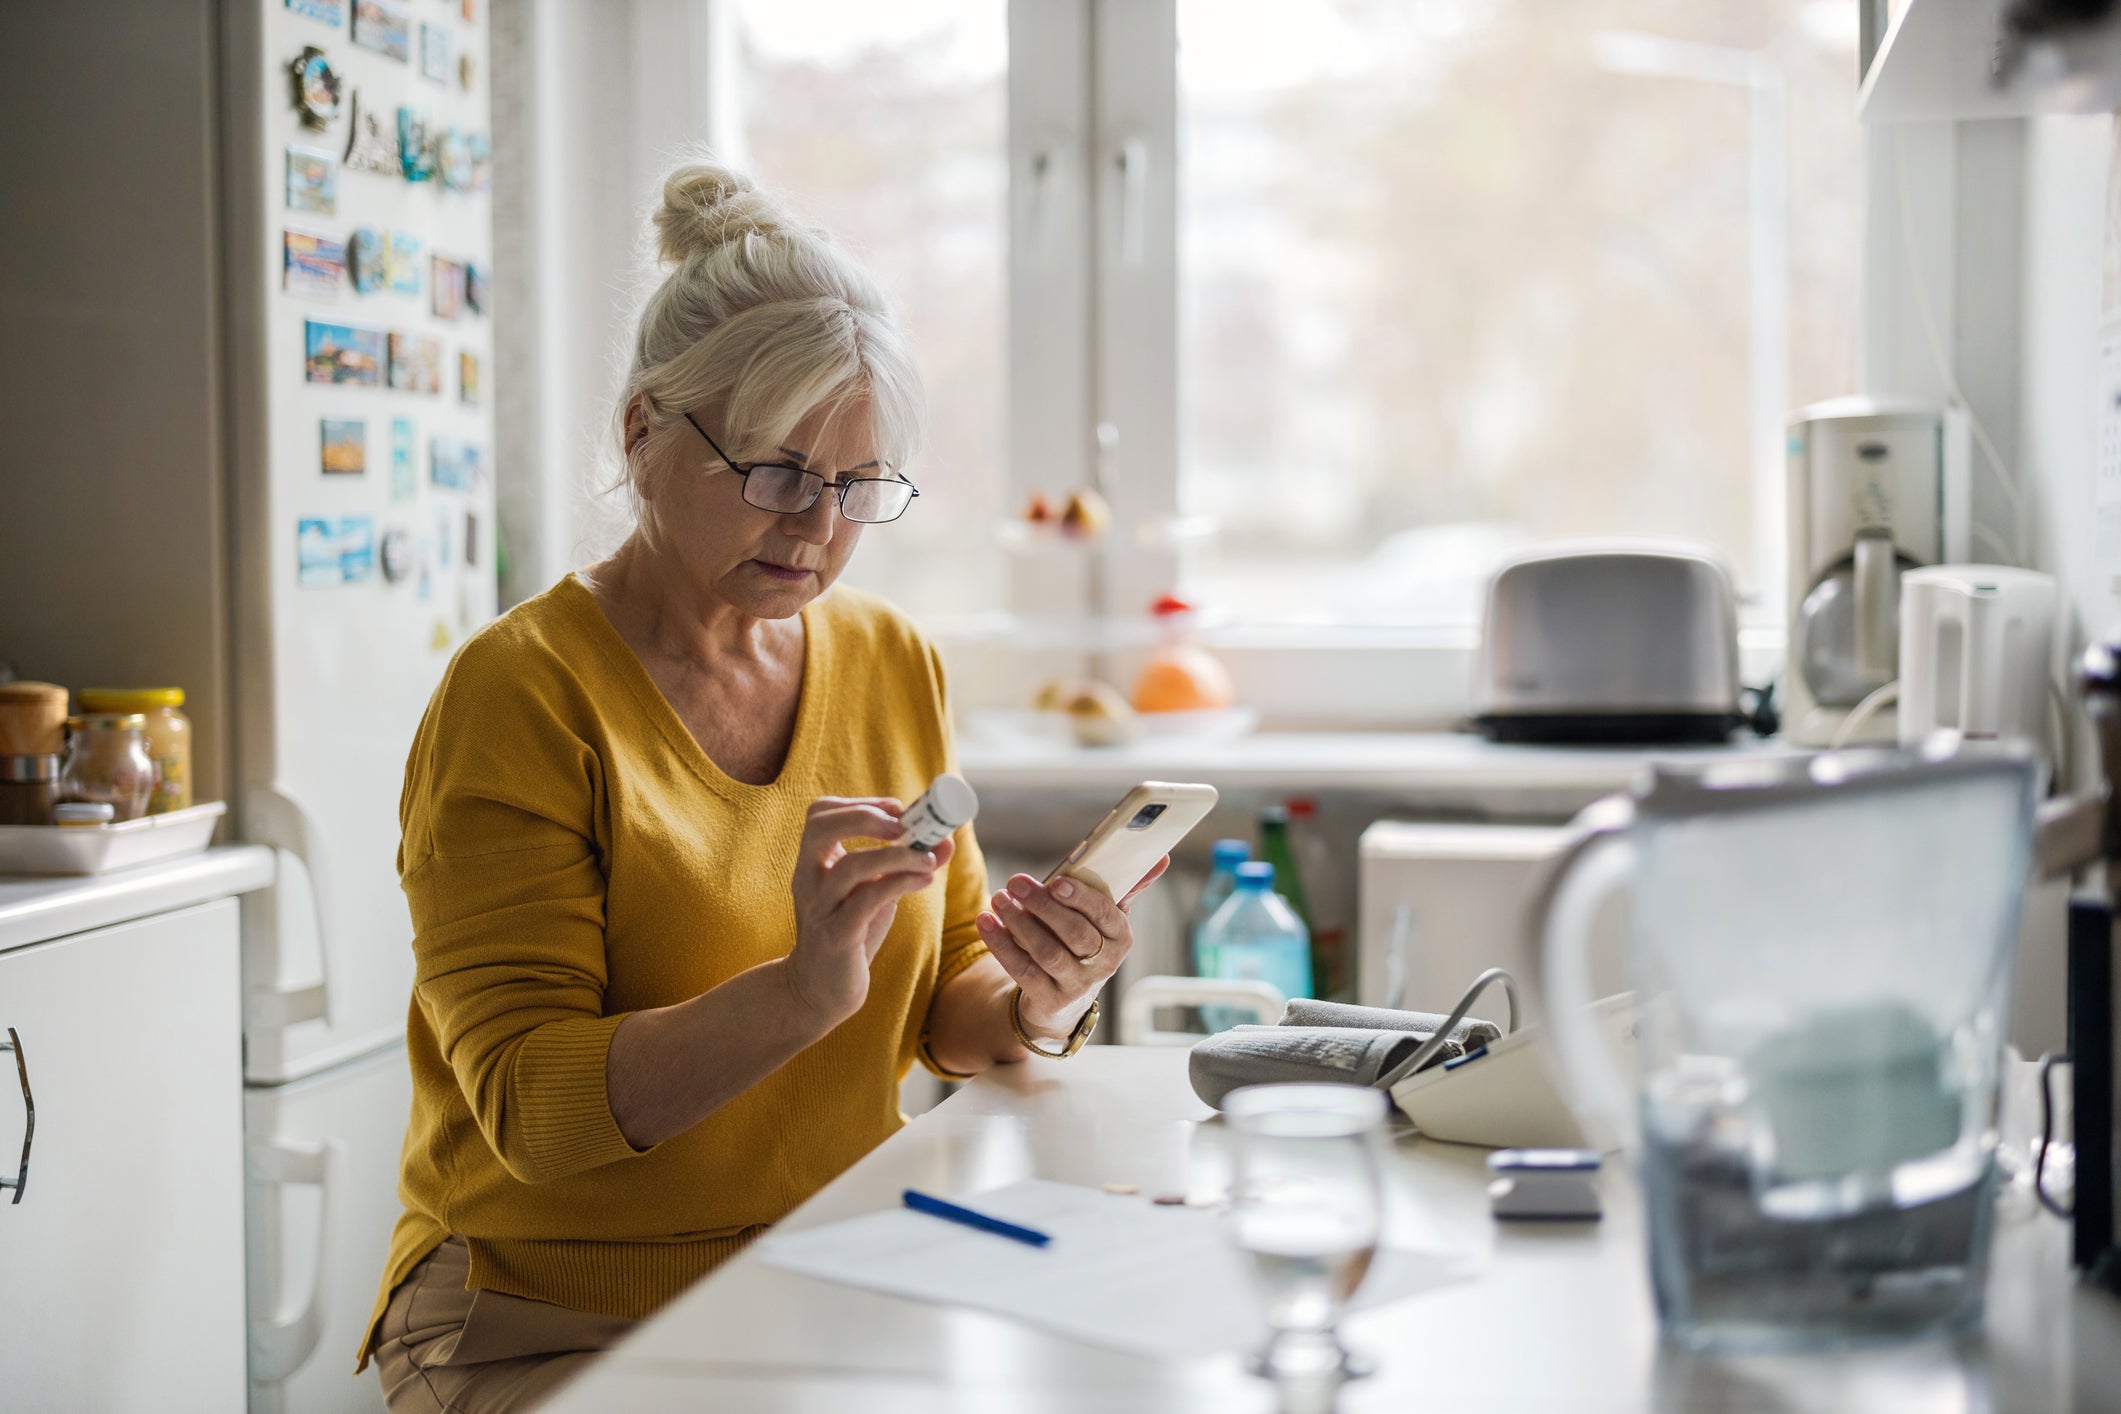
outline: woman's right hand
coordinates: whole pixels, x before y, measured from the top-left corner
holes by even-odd
[[[821,797],[810,804],[792,881],[796,920],[796,942],[785,963],[790,985],[798,1002],[831,1027],[852,1016],[866,999],[872,961],[892,923],[898,899],[927,887],[950,859],[955,842],[946,838],[933,851],[919,852],[903,847],[902,806],[896,799]],[[848,851],[847,842],[862,839],[885,840],[886,847]]]

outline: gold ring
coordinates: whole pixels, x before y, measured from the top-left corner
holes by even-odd
[[[1089,955],[1079,958],[1080,962],[1087,965],[1095,961],[1102,953],[1108,940],[1104,935],[1100,934],[1100,941],[1098,947]]]

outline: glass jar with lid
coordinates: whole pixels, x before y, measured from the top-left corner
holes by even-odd
[[[139,714],[144,717],[146,749],[157,770],[157,780],[146,811],[150,814],[160,814],[189,807],[192,803],[192,725],[182,709],[186,697],[182,688],[160,687],[127,689],[83,688],[77,694],[84,714]]]
[[[146,717],[137,713],[91,713],[68,718],[68,744],[59,784],[60,801],[111,804],[117,822],[137,818],[146,812],[155,787],[156,769],[146,744]]]

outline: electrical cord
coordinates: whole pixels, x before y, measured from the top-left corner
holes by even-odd
[[[1514,978],[1503,968],[1490,968],[1479,975],[1436,1031],[1415,1053],[1376,1082],[1376,1088],[1387,1089],[1423,1068],[1450,1042],[1451,1034],[1468,1013],[1481,994],[1491,985],[1500,982],[1508,1002],[1508,1034],[1514,1034],[1519,1026],[1519,1004]]]
[[[2033,1191],[2038,1202],[2051,1214],[2066,1221],[2074,1218],[2074,1201],[2066,1208],[2050,1196],[2045,1187],[2044,1177],[2049,1148],[2053,1140],[2053,1107],[2050,1082],[2051,1070],[2059,1063],[2071,1063],[2071,1053],[2050,1051],[2039,1060],[2039,1083],[2041,1107],[2041,1130],[2033,1176]]]
[[[1900,683],[1896,680],[1875,690],[1860,701],[1837,728],[1829,742],[1829,749],[1837,750],[1847,745],[1877,711],[1897,700],[1900,694]]]

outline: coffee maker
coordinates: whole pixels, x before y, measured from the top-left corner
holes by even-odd
[[[1911,568],[1968,560],[1971,517],[1968,428],[1963,410],[1913,400],[1855,396],[1799,408],[1788,420],[1788,647],[1783,683],[1783,735],[1800,746],[1828,746],[1854,707],[1897,677],[1899,662],[1900,577]],[[1863,723],[1855,739],[1890,743],[1898,735],[1895,714],[1882,709]]]

